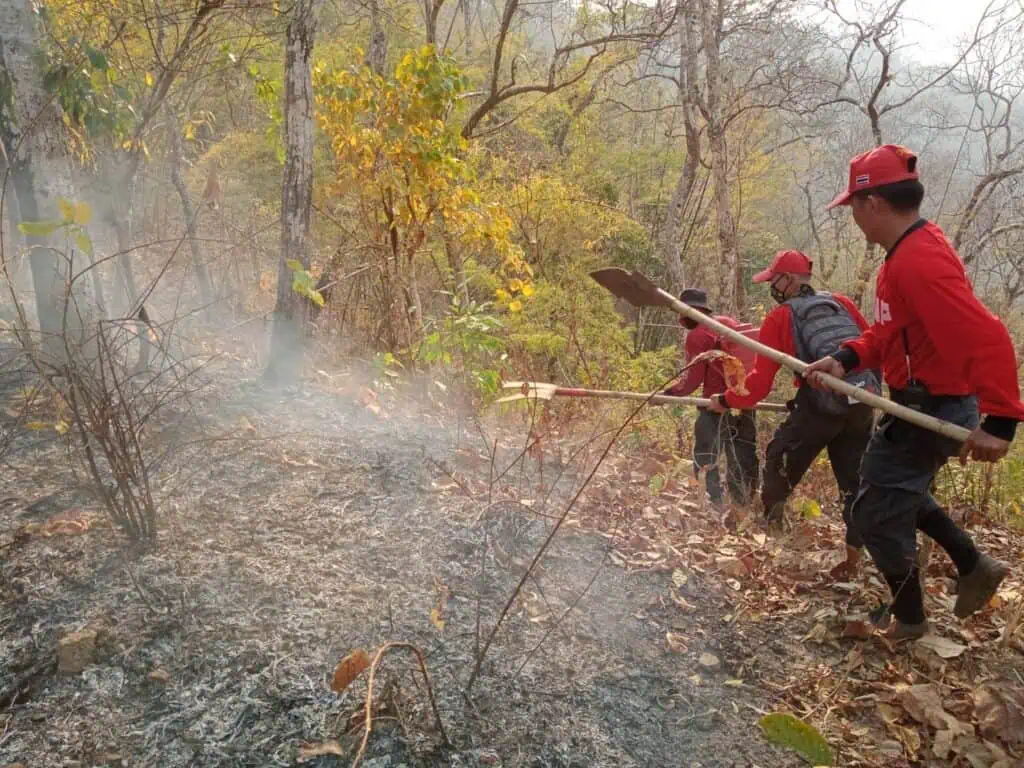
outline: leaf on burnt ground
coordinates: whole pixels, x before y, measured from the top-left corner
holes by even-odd
[[[685,641],[681,634],[670,631],[666,633],[666,644],[670,651],[677,653],[684,653],[687,649]]]
[[[353,651],[341,660],[337,666],[333,675],[331,687],[334,692],[341,693],[370,665],[370,660],[365,650],[360,648]]]
[[[446,614],[446,607],[451,594],[449,587],[441,581],[435,579],[434,585],[436,596],[436,601],[430,612],[430,620],[437,630],[443,632],[447,623]]]
[[[799,754],[813,766],[834,766],[834,756],[830,746],[823,736],[816,728],[788,713],[772,713],[761,718],[759,724],[769,741],[778,745],[790,748]]]
[[[344,757],[345,753],[341,746],[337,741],[332,740],[327,742],[317,743],[308,743],[300,745],[298,749],[298,753],[297,762],[302,763],[308,762],[318,757],[330,755]]]

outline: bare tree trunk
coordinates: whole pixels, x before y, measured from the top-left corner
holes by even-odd
[[[0,68],[10,87],[11,111],[8,118],[0,118],[0,134],[10,165],[21,221],[61,220],[57,198],[75,199],[72,171],[60,108],[42,87],[42,78],[35,61],[41,35],[30,0],[6,0],[0,4]],[[45,236],[26,236],[27,243],[31,250],[29,259],[35,289],[39,329],[43,337],[40,347],[44,362],[55,366],[65,362],[67,349],[80,350],[96,317],[94,298],[89,295],[89,278],[84,275],[86,264],[77,258],[70,265],[63,252],[65,246],[63,233],[58,232]],[[73,271],[80,275],[72,281]]]
[[[315,41],[317,18],[323,0],[296,0],[287,32],[285,55],[285,121],[286,155],[282,186],[281,221],[281,252],[270,354],[266,375],[267,381],[282,381],[297,378],[303,350],[303,328],[308,312],[308,300],[292,290],[292,272],[287,263],[292,260],[299,261],[306,270],[309,266],[308,240],[312,203],[313,175],[313,100],[311,61]]]
[[[722,299],[730,299],[731,309],[739,314],[745,311],[745,285],[742,264],[738,251],[736,229],[731,204],[731,195],[729,187],[729,164],[726,128],[721,112],[721,102],[724,78],[720,57],[721,29],[721,10],[716,0],[700,0],[702,39],[706,65],[705,72],[706,85],[707,127],[711,157],[713,186],[720,262],[720,283]]]
[[[661,248],[673,290],[680,290],[688,284],[685,268],[682,262],[687,216],[696,216],[697,212],[692,203],[700,161],[701,147],[700,135],[697,126],[696,112],[699,95],[694,92],[697,88],[697,54],[698,46],[695,37],[692,4],[681,2],[678,9],[680,53],[679,92],[686,147],[686,159],[670,203],[662,236]]]
[[[468,60],[472,55],[472,20],[471,0],[460,0],[460,8],[462,13],[464,25],[464,55]]]
[[[194,270],[199,288],[201,301],[204,308],[204,313],[209,313],[213,299],[213,291],[209,273],[203,260],[198,241],[197,226],[197,212],[193,208],[186,185],[181,174],[181,164],[183,154],[179,121],[172,109],[169,113],[168,133],[169,137],[169,161],[170,179],[178,194],[184,216]]]
[[[0,224],[3,228],[1,245],[0,261],[7,278],[10,282],[8,293],[18,296],[24,286],[25,270],[26,264],[24,239],[17,230],[17,225],[21,218],[18,208],[16,192],[11,181],[12,170],[8,164],[4,145],[4,137],[0,133],[0,176],[3,180],[1,190],[3,209]]]
[[[385,69],[388,47],[387,35],[382,22],[379,4],[380,0],[371,0],[371,23],[368,47],[364,63],[377,75],[382,75]]]
[[[462,303],[468,303],[469,299],[468,285],[466,280],[463,257],[458,243],[454,241],[447,229],[443,233],[443,240],[449,268],[452,274],[452,292]]]

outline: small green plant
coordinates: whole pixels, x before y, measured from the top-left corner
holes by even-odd
[[[428,322],[426,334],[416,353],[417,359],[429,365],[442,365],[452,367],[467,377],[481,394],[490,395],[497,393],[500,385],[500,373],[491,366],[499,359],[504,358],[504,342],[497,334],[502,328],[502,322],[490,313],[492,306],[491,302],[462,301],[457,295],[447,294],[452,297],[447,312],[441,320]]]

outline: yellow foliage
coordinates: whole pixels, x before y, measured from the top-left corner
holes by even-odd
[[[488,189],[478,181],[475,156],[455,126],[446,121],[467,81],[450,58],[438,56],[430,45],[405,54],[391,78],[380,77],[366,66],[332,71],[318,64],[314,69],[318,123],[327,136],[338,162],[334,193],[345,198],[356,197],[365,229],[390,257],[411,262],[418,251],[442,233],[455,239],[477,262],[489,259],[509,282],[510,292],[522,291],[532,271],[512,238],[513,222],[505,208],[500,189]]]

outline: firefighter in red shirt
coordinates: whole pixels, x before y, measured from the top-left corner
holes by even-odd
[[[761,497],[768,523],[773,527],[782,523],[786,501],[820,452],[826,449],[839,488],[846,531],[847,560],[832,572],[837,577],[854,568],[863,544],[849,520],[850,508],[859,486],[859,466],[875,422],[871,407],[811,388],[797,378],[797,395],[788,403],[789,415],[776,431],[767,448]],[[779,305],[764,318],[759,335],[762,343],[809,363],[837,350],[841,342],[858,337],[869,325],[853,302],[843,294],[817,293],[810,284],[813,266],[807,255],[795,250],[779,251],[768,268],[754,276],[754,283],[770,283],[771,295]],[[731,389],[713,398],[712,410],[723,414],[730,408],[747,408],[766,398],[781,365],[759,354],[746,381],[747,395],[741,395]],[[854,375],[850,383],[880,395],[881,389],[879,373],[870,370]]]
[[[960,575],[954,613],[963,619],[986,605],[1009,570],[1005,564],[979,552],[975,544],[929,494],[938,469],[959,452],[960,460],[996,461],[1007,453],[1019,420],[1023,419],[1014,347],[1005,326],[975,296],[963,264],[941,229],[918,214],[925,191],[919,180],[916,155],[901,146],[885,145],[856,156],[850,162],[848,188],[828,206],[850,206],[855,222],[869,241],[886,248],[885,260],[877,276],[874,324],[857,339],[844,344],[838,352],[813,364],[804,374],[814,387],[824,387],[816,371],[838,376],[867,367],[881,366],[893,401],[973,430],[963,446],[888,415],[881,420],[865,454],[861,470],[861,485],[850,516],[893,594],[891,611],[897,620],[891,632],[897,638],[916,638],[928,633],[916,553],[916,530],[921,530],[948,552]]]
[[[730,496],[736,504],[748,504],[757,487],[759,467],[756,452],[756,425],[754,411],[744,411],[737,415],[723,415],[701,408],[696,419],[693,456],[694,470],[697,475],[706,468],[706,488],[712,503],[719,507],[723,501],[718,466],[719,457],[724,448],[727,460],[727,474]],[[701,362],[688,369],[681,380],[665,390],[664,394],[675,396],[689,396],[701,385],[705,399],[726,389],[724,372],[720,363],[707,363]],[[721,339],[713,332],[686,317],[679,321],[686,329],[685,350],[687,363],[704,352],[718,348]],[[705,291],[698,289],[686,289],[681,294],[679,300],[711,316]],[[734,319],[726,316],[713,316],[728,326],[739,325]]]

